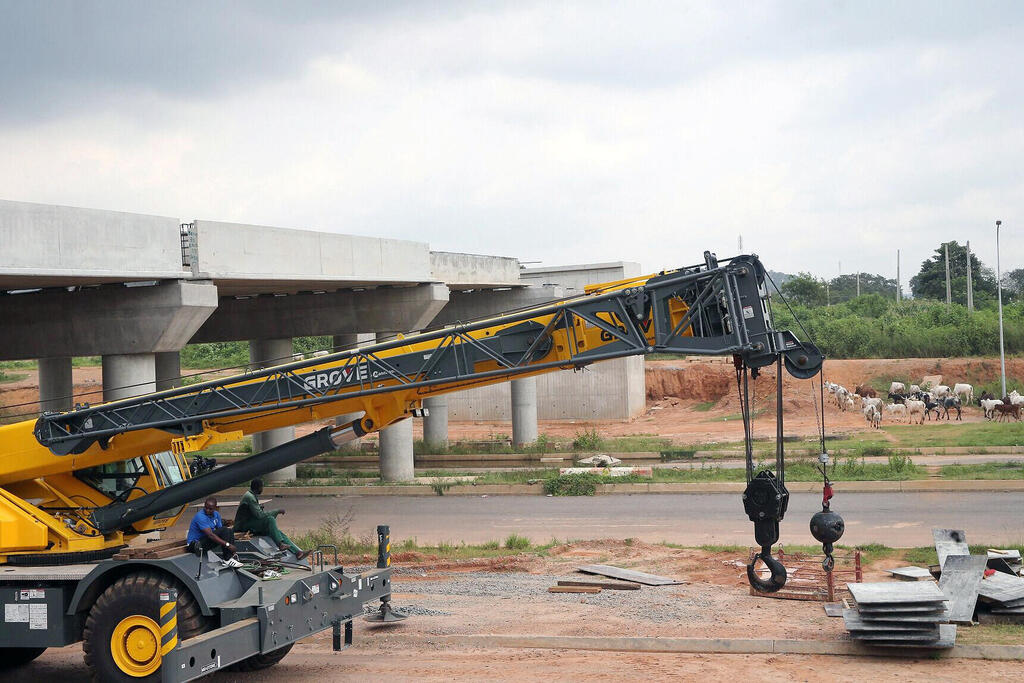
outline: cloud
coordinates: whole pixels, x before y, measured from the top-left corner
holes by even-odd
[[[731,255],[738,235],[774,269],[834,275],[839,267],[894,275],[896,248],[902,249],[904,281],[942,240],[968,238],[986,264],[994,265],[993,221],[1023,214],[1022,134],[1018,4],[857,3],[532,3],[388,6],[368,14],[340,3],[285,5],[122,5],[101,15],[26,9],[37,30],[0,29],[27,51],[20,68],[0,67],[0,97],[32,91],[0,114],[0,182],[6,198],[417,239],[437,249],[502,254],[553,263],[634,259],[650,270],[698,262],[704,249]],[[1024,240],[1005,240],[1004,269],[1024,262]]]

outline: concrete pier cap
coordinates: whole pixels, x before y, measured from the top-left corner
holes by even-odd
[[[46,290],[5,296],[0,304],[4,324],[0,326],[0,360],[102,355],[120,355],[179,351],[191,338],[217,306],[217,287],[210,282],[174,280],[134,285],[109,285],[72,291]]]

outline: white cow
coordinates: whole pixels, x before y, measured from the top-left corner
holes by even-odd
[[[950,387],[946,385],[938,385],[933,388],[931,394],[936,398],[943,398],[951,393]]]
[[[913,423],[915,416],[919,416],[920,420],[920,424],[923,424],[926,410],[926,406],[924,402],[919,400],[907,400],[905,403],[906,410],[911,423]]]
[[[902,404],[893,403],[885,406],[885,410],[886,410],[895,417],[900,416],[906,418],[908,413],[906,405]]]
[[[986,418],[991,420],[996,406],[1004,403],[998,399],[982,399],[981,404]]]
[[[911,384],[909,388],[909,393],[911,394],[918,393],[922,391],[920,386],[916,384]]]
[[[965,405],[970,404],[973,400],[974,389],[972,385],[965,383],[956,383],[952,389],[952,393],[957,396],[961,397],[962,401]]]
[[[848,396],[845,402],[842,407],[844,411],[847,410],[851,410],[855,408],[855,402],[853,398]]]
[[[881,411],[883,403],[882,399],[877,397],[869,397],[865,398],[862,398],[862,405],[866,407],[867,406],[871,406],[875,407],[879,411]]]
[[[904,383],[900,382],[893,381],[891,383],[889,392],[890,394],[901,393],[905,393],[905,387]]]
[[[879,428],[881,421],[881,412],[874,404],[866,404],[863,409],[863,413],[867,422],[874,428]]]

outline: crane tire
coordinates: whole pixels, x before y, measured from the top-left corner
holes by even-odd
[[[23,665],[32,661],[42,654],[48,648],[44,647],[0,647],[0,670],[4,670],[14,668]]]
[[[152,569],[142,569],[119,578],[101,593],[88,613],[83,633],[84,660],[95,681],[120,682],[160,681],[159,593],[170,589],[177,590],[177,625],[179,642],[209,630],[211,624],[202,614],[199,606],[193,595],[176,579]]]
[[[295,643],[289,643],[289,644],[270,652],[251,656],[234,664],[229,667],[230,671],[249,672],[268,668],[280,662],[290,651]]]

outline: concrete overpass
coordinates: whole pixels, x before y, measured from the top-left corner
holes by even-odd
[[[427,243],[286,228],[166,217],[0,200],[0,360],[39,359],[41,410],[68,409],[72,404],[71,357],[102,356],[104,401],[176,386],[180,376],[179,350],[188,343],[248,340],[254,367],[292,356],[292,337],[330,335],[342,347],[551,300],[582,284],[632,275],[635,264],[601,264],[600,269],[522,270],[515,258],[431,251]],[[529,379],[512,381],[492,396],[456,396],[457,416],[480,419],[512,418],[514,440],[526,444],[537,437],[537,381]],[[412,430],[407,420],[381,433],[381,475],[392,480],[412,477]],[[447,397],[427,401],[426,440],[439,443],[447,439]],[[640,387],[640,407],[624,406],[623,418],[642,410],[642,364],[616,372]],[[292,438],[292,429],[258,434],[253,447],[260,450]],[[547,380],[541,395],[545,405],[565,402],[557,380]],[[563,417],[606,417],[598,414],[567,414]],[[474,403],[492,408],[468,410],[464,407]],[[293,478],[295,471],[285,471],[278,478]]]

